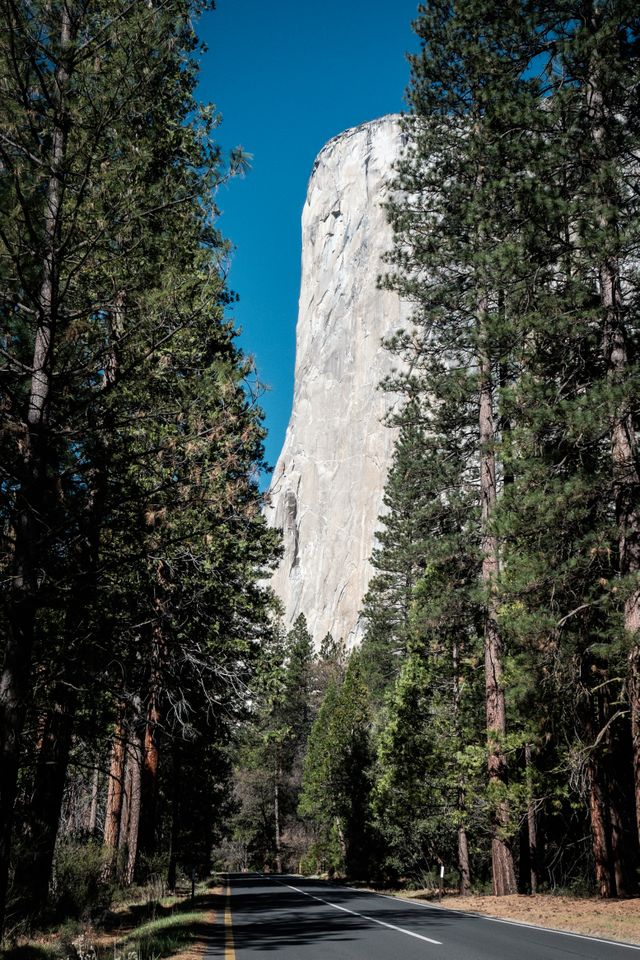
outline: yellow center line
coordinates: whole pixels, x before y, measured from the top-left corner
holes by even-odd
[[[225,960],[235,960],[236,956],[235,951],[232,924],[231,897],[231,888],[229,883],[227,883],[226,895],[225,918],[225,947],[224,956]]]

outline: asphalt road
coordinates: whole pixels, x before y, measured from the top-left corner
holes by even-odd
[[[632,960],[635,956],[640,960],[640,948],[583,936],[553,932],[516,923],[463,914],[416,902],[404,901],[328,883],[284,876],[278,877],[249,874],[229,875],[224,911],[224,924],[217,924],[217,940],[212,943],[208,956],[236,960],[254,960],[271,956],[288,960],[482,960]]]

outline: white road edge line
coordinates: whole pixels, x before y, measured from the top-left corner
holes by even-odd
[[[545,932],[559,934],[564,936],[636,950],[640,950],[640,946],[626,942],[594,937],[553,928],[545,927],[541,925],[495,917],[484,914],[468,912],[452,908],[443,907],[418,900],[383,894],[373,891],[345,886],[344,889],[402,902],[425,908],[437,910],[450,910],[461,916],[529,928]]]
[[[361,914],[347,908],[311,894],[301,889],[277,879],[276,877],[267,877],[265,878],[276,880],[276,882],[314,900],[327,904],[331,907],[349,914],[359,917],[368,921],[435,945],[442,945],[441,942],[425,936],[383,921]]]

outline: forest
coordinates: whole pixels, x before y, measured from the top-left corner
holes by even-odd
[[[217,142],[218,113],[197,97],[200,46],[196,22],[211,0],[0,0],[5,29],[0,36],[0,628],[0,933],[7,941],[68,918],[101,917],[122,892],[155,884],[169,890],[213,870],[293,872],[408,887],[434,885],[443,866],[447,887],[504,894],[561,891],[609,898],[634,896],[640,883],[640,465],[638,459],[640,295],[640,15],[635,0],[435,0],[418,7],[403,126],[407,149],[389,176],[388,216],[396,237],[377,282],[411,302],[411,325],[385,342],[398,371],[380,387],[401,398],[389,423],[398,435],[363,613],[363,645],[348,651],[341,637],[313,636],[303,613],[287,631],[268,581],[280,553],[280,536],[263,519],[264,425],[257,370],[238,344],[227,277],[231,243],[219,232],[216,194],[223,183],[248,171],[242,150],[225,153]]]

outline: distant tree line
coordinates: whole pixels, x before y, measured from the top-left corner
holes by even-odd
[[[169,0],[128,3],[114,0],[1,0],[0,52],[0,701],[0,927],[88,907],[76,901],[83,884],[101,890],[160,874],[174,886],[178,867],[206,866],[228,802],[229,732],[240,721],[258,650],[269,629],[270,600],[263,581],[277,554],[277,539],[259,515],[263,431],[253,366],[234,343],[235,331],[224,310],[234,298],[224,282],[229,248],[216,227],[215,189],[246,162],[239,151],[225,160],[214,138],[218,115],[195,99],[199,45],[192,21],[213,4],[203,0]]]

